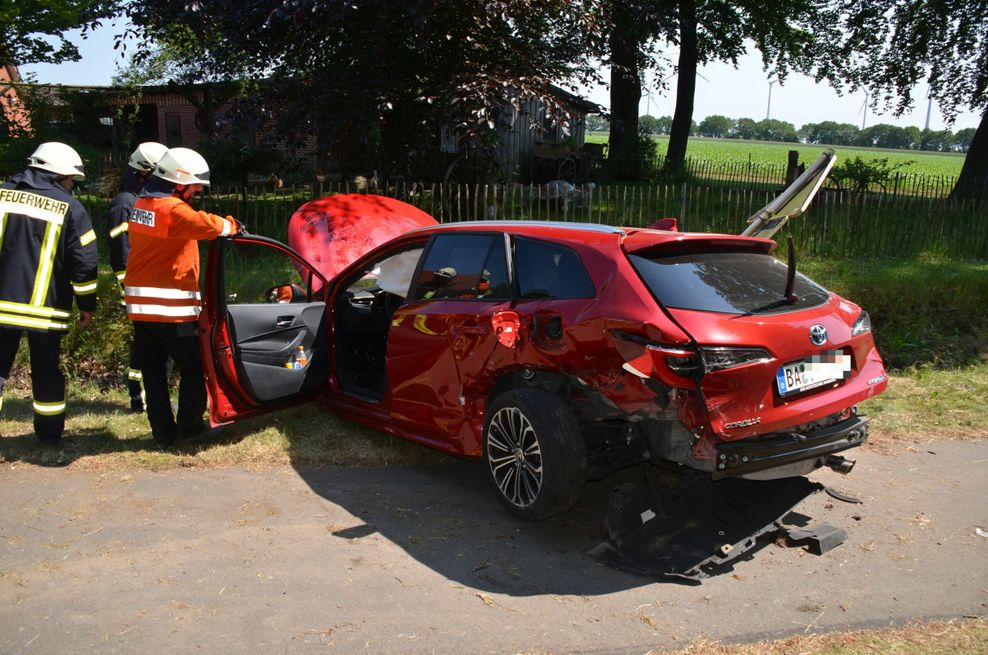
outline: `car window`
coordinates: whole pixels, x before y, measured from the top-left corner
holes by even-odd
[[[254,304],[278,302],[304,302],[313,295],[309,275],[300,276],[295,261],[288,253],[257,242],[234,240],[224,250],[224,291],[228,304]]]
[[[373,291],[377,289],[403,298],[407,297],[415,269],[423,251],[422,247],[417,247],[392,254],[384,258],[374,262],[358,275],[350,279],[345,285],[349,292]]]
[[[434,238],[425,257],[414,295],[416,300],[433,299],[502,300],[511,298],[503,236],[486,234],[443,234]]]
[[[593,285],[578,255],[570,249],[550,243],[526,238],[517,238],[515,242],[515,259],[520,297],[524,299],[538,299],[542,298],[563,299],[590,298],[596,294]]]
[[[798,300],[793,304],[782,303],[787,281],[787,265],[770,255],[753,253],[708,252],[668,256],[646,257],[630,254],[630,260],[658,300],[666,307],[735,314],[758,313],[778,313],[818,306],[827,301],[830,293],[797,271],[794,290]]]

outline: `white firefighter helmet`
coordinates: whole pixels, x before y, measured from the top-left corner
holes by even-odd
[[[152,141],[139,144],[130,157],[128,164],[131,168],[135,169],[141,172],[150,172],[154,170],[158,162],[168,149],[165,145]]]
[[[190,149],[178,147],[167,150],[158,162],[153,174],[157,177],[170,182],[181,185],[190,185],[194,184],[209,185],[209,170],[208,165],[204,158],[196,152]]]
[[[71,177],[75,181],[84,180],[83,163],[79,155],[72,147],[60,142],[47,142],[39,145],[35,151],[28,157],[29,166],[35,168],[55,173],[59,175]]]

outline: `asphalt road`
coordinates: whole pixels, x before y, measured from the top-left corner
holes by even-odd
[[[458,462],[430,468],[319,471],[303,470],[179,470],[93,473],[7,462],[0,471],[0,494],[6,506],[0,524],[0,653],[276,652],[281,653],[638,653],[682,647],[695,637],[732,641],[988,613],[988,540],[976,530],[988,531],[988,441],[921,444],[894,456],[859,451],[857,469],[847,478],[823,471],[813,477],[865,502],[847,505],[819,492],[798,506],[796,519],[846,528],[848,541],[822,556],[772,542],[697,587],[645,578],[610,569],[585,553],[601,541],[603,516],[613,479],[593,484],[579,506],[565,516],[535,525],[516,522],[499,507],[477,464]]]

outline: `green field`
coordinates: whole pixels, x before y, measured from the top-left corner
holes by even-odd
[[[756,164],[785,166],[789,149],[800,152],[800,160],[809,163],[828,146],[821,145],[691,137],[688,144],[687,156],[693,160],[720,163],[750,162]],[[965,155],[961,153],[942,153],[843,146],[833,146],[838,158],[838,163],[857,156],[867,160],[888,158],[890,164],[913,162],[899,170],[905,173],[910,173],[935,176],[959,176]],[[588,142],[607,143],[607,133],[592,133],[586,137]],[[668,141],[668,136],[655,136],[660,156],[664,156]]]

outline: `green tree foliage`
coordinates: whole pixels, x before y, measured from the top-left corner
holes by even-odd
[[[901,149],[913,149],[917,143],[918,132],[914,134],[910,130],[889,124],[877,124],[860,131],[855,145],[870,147]]]
[[[955,138],[952,132],[948,130],[935,131],[931,130],[925,130],[921,133],[918,145],[920,150],[942,152],[954,151]],[[969,144],[974,132],[974,128],[969,128],[969,134],[967,143]]]
[[[591,132],[606,132],[609,128],[609,120],[601,114],[589,114],[586,118],[586,129]]]
[[[83,38],[103,21],[119,12],[119,2],[111,0],[8,0],[0,4],[0,64],[60,63],[66,61],[77,61],[80,57],[76,45],[64,38],[65,32],[75,29],[81,29]]]
[[[724,138],[728,136],[733,128],[735,123],[733,119],[720,115],[710,115],[700,122],[697,129],[697,135],[705,137]]]
[[[930,96],[938,105],[948,122],[964,107],[982,114],[980,125],[972,138],[964,166],[952,197],[982,199],[988,196],[988,4],[982,0],[941,0],[937,2],[922,0],[872,0],[857,4],[846,14],[844,43],[847,56],[853,51],[861,52],[854,80],[870,89],[874,102],[893,108],[898,116],[913,106],[913,91],[922,80],[928,81]]]
[[[658,118],[657,119],[656,127],[657,129],[657,134],[663,135],[667,135],[670,133],[672,124],[672,116],[663,116]]]
[[[650,115],[645,115],[640,117],[639,122],[640,131],[652,135],[668,135],[671,129],[672,119],[670,116],[655,117]],[[694,124],[694,132],[696,125]]]
[[[798,140],[795,126],[791,123],[774,119],[765,119],[755,123],[756,138],[768,141],[795,142]]]
[[[509,98],[521,112],[532,99],[549,106],[551,119],[563,124],[571,120],[572,108],[548,90],[554,81],[575,90],[577,84],[596,78],[596,68],[587,56],[601,31],[595,22],[601,18],[593,3],[560,0],[532,3],[522,0],[414,0],[398,3],[381,0],[257,0],[246,4],[237,0],[161,0],[131,5],[130,19],[147,39],[160,39],[178,25],[200,39],[208,55],[201,65],[221,78],[233,69],[243,69],[254,78],[272,78],[271,93],[294,109],[295,123],[306,123],[317,134],[321,149],[347,154],[352,169],[377,169],[383,174],[406,171],[409,155],[436,147],[442,127],[452,128],[461,141],[479,140],[506,119],[505,102]]]
[[[834,121],[825,121],[818,123],[810,123],[803,125],[799,132],[800,137],[808,143],[831,145],[853,145],[857,138],[859,130],[857,126],[846,123],[838,123]]]
[[[969,149],[976,131],[975,128],[964,128],[953,135],[952,144],[952,150],[959,152],[967,152]]]
[[[757,139],[758,137],[757,122],[749,118],[739,118],[736,122],[729,136],[732,138],[745,139]]]
[[[660,134],[659,129],[659,119],[654,116],[647,114],[639,117],[639,130],[645,134],[654,135]]]

